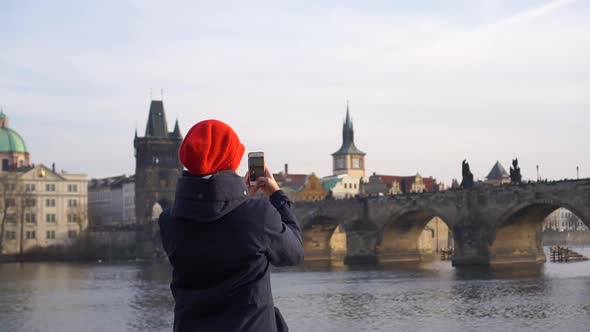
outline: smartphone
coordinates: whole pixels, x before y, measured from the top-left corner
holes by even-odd
[[[248,164],[249,176],[250,182],[256,182],[257,179],[265,175],[265,167],[264,152],[250,152],[248,155]]]

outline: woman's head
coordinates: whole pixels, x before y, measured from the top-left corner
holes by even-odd
[[[191,174],[202,176],[212,174],[224,170],[237,170],[243,156],[245,148],[234,131],[229,125],[217,120],[205,120],[194,125],[189,131],[185,137],[180,147],[179,154],[180,161]]]

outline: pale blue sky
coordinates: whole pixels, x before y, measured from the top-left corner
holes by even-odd
[[[449,184],[452,177],[459,178],[462,158],[467,158],[477,179],[485,176],[497,159],[508,168],[511,158],[518,155],[525,178],[535,178],[535,165],[540,164],[542,177],[573,178],[578,164],[584,177],[590,176],[589,134],[590,120],[590,0],[382,1],[161,1],[125,0],[96,2],[4,0],[0,2],[0,103],[10,118],[11,124],[26,140],[34,162],[100,177],[135,172],[132,142],[135,127],[144,133],[151,87],[157,99],[162,88],[170,128],[178,115],[183,134],[198,120],[215,117],[232,124],[249,150],[264,150],[271,167],[278,171],[287,162],[292,172],[331,174],[331,153],[339,148],[347,96],[350,100],[358,147],[366,152],[369,173],[434,176]]]

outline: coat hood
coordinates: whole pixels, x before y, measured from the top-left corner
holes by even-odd
[[[223,171],[214,174],[208,178],[198,177],[186,172],[178,180],[177,184],[175,201],[171,211],[172,216],[200,223],[205,223],[214,221],[224,216],[239,206],[248,199],[248,191],[244,179],[236,174],[234,171]]]

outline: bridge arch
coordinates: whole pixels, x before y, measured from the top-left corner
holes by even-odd
[[[454,247],[454,238],[450,231],[452,228],[452,220],[445,216],[445,214],[428,207],[409,207],[393,214],[383,225],[380,232],[380,237],[376,252],[378,262],[382,263],[395,262],[412,262],[426,260],[431,260],[443,251]]]
[[[564,208],[575,214],[586,226],[590,228],[590,219],[588,215],[583,212],[583,208],[569,202],[552,197],[528,200],[517,204],[511,207],[500,216],[494,230],[494,236],[490,245],[490,263],[495,264],[516,263],[520,262],[539,263],[545,262],[546,258],[543,249],[542,228],[542,224],[547,217],[554,211],[560,208]]]
[[[344,225],[334,218],[326,216],[315,216],[306,223],[302,230],[303,243],[305,254],[305,260],[309,262],[316,261],[329,261],[342,262],[347,254],[347,237]]]

